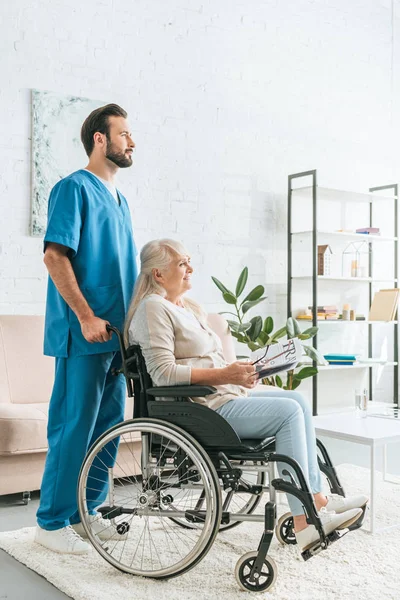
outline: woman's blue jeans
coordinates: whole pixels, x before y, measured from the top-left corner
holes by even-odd
[[[318,466],[316,440],[311,409],[302,395],[298,392],[277,389],[265,391],[252,391],[249,397],[238,398],[231,400],[216,410],[226,419],[241,439],[261,439],[274,435],[276,439],[276,452],[290,456],[298,462],[314,495],[322,490],[321,474]],[[300,501],[292,495],[288,495],[288,501],[292,514],[296,516],[304,514],[303,507]],[[285,478],[282,473],[283,468],[289,470],[297,481],[293,470],[283,463],[278,463],[278,469],[280,476]]]

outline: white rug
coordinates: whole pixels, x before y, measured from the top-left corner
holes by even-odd
[[[219,535],[213,547],[205,559],[186,575],[166,581],[156,581],[130,576],[115,569],[93,551],[90,555],[82,557],[59,555],[46,550],[33,542],[34,528],[27,528],[10,532],[0,533],[0,547],[22,563],[43,576],[59,589],[76,600],[139,600],[143,599],[176,600],[200,600],[220,598],[239,599],[257,597],[285,600],[394,600],[400,600],[400,528],[374,535],[359,530],[348,534],[324,552],[304,563],[295,546],[280,546],[275,538],[270,553],[278,565],[278,581],[271,591],[257,595],[239,590],[234,577],[234,567],[239,557],[246,552],[257,549],[263,526],[259,523],[243,523],[237,528]],[[391,525],[400,522],[400,489],[398,485],[378,480],[377,508],[378,526]],[[360,492],[369,493],[369,470],[343,464],[337,469],[347,494]],[[280,505],[279,514],[285,513],[285,507]]]

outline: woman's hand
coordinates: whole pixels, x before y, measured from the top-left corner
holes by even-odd
[[[257,380],[257,375],[254,367],[251,363],[243,361],[237,361],[222,369],[222,370],[225,381],[225,383],[239,385],[243,386],[247,388],[252,388],[256,386]]]

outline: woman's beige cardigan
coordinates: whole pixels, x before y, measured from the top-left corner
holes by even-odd
[[[221,368],[227,365],[222,352],[222,347],[219,336],[209,328],[205,322],[201,322],[191,312],[168,301],[159,295],[153,294],[143,300],[135,313],[129,328],[129,344],[140,344],[148,372],[155,386],[166,386],[187,385],[191,383],[191,368]],[[191,398],[194,402],[202,403],[215,410],[233,398],[248,396],[246,388],[230,384],[217,385],[217,393],[204,397]]]

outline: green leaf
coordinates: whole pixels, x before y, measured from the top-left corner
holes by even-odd
[[[267,345],[269,338],[268,334],[263,331],[261,331],[258,336],[257,341],[259,341],[260,344],[264,346]]]
[[[227,311],[224,311],[217,313],[221,315],[228,314],[236,317],[238,316],[234,313]]]
[[[288,339],[291,339],[295,337],[295,331],[293,319],[292,317],[289,317],[287,320],[286,324],[287,334]]]
[[[254,351],[259,349],[259,348],[258,344],[257,344],[253,342],[248,342],[248,344],[247,344],[250,350]]]
[[[296,337],[297,336],[301,333],[301,329],[298,322],[295,318],[292,318],[293,322],[293,324]]]
[[[238,279],[236,287],[236,297],[239,297],[242,293],[246,285],[248,278],[248,269],[246,265],[242,271]]]
[[[244,343],[247,344],[247,340],[241,333],[233,331],[231,331],[232,336],[237,339],[240,343]]]
[[[317,334],[318,330],[318,327],[310,327],[302,332],[302,335],[306,335],[309,337],[306,339],[309,339],[313,337]]]
[[[280,379],[279,375],[276,375],[275,379],[276,383],[276,385],[280,388],[284,387],[283,386],[283,383],[281,377]]]
[[[223,293],[223,300],[229,304],[233,304],[234,306],[237,302],[237,300],[236,298],[230,291]]]
[[[295,390],[298,386],[299,388],[299,386],[301,382],[301,380],[299,380],[293,379],[292,384],[292,388],[290,389]]]
[[[299,372],[295,374],[294,379],[297,380],[302,380],[315,375],[318,373],[318,369],[314,367],[303,367]]]
[[[303,345],[304,352],[313,360],[315,360],[318,364],[322,365],[326,364],[326,363],[323,357],[320,352],[313,347],[307,345]]]
[[[272,317],[271,318],[270,316],[265,319],[263,327],[263,332],[269,334],[272,332],[274,324]]]
[[[238,321],[227,320],[227,322],[231,331],[238,332],[239,332],[239,327],[240,323],[236,322]]]
[[[263,297],[253,301],[248,301],[244,303],[242,303],[241,307],[243,314],[244,314],[253,307],[255,306],[266,299],[266,297]]]
[[[211,277],[216,286],[217,286],[222,293],[229,293],[233,295],[234,294],[223,285],[217,278],[212,276],[213,277]]]
[[[250,341],[256,341],[261,331],[263,322],[261,317],[259,316],[255,316],[257,317],[254,317],[250,320],[251,326],[249,330],[247,332],[248,337],[252,340]]]
[[[265,290],[263,286],[262,285],[258,285],[246,296],[242,303],[242,304],[248,301],[253,301],[257,300],[263,295]]]
[[[275,332],[272,336],[271,338],[274,342],[275,341],[281,338],[286,335],[287,331],[286,330],[286,326],[283,327]]]
[[[240,323],[237,321],[227,320],[227,322],[231,330],[239,333],[243,333],[250,329],[252,325],[251,322],[245,323]]]

